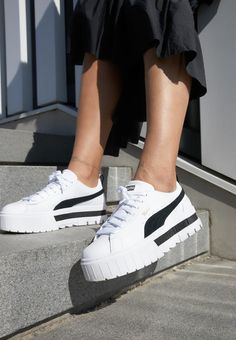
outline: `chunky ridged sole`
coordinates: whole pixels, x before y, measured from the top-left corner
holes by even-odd
[[[66,212],[61,211],[60,216],[59,214],[55,216],[52,213],[48,214],[33,214],[29,216],[25,215],[23,216],[21,215],[17,216],[16,214],[12,215],[0,214],[0,230],[8,232],[17,233],[38,233],[54,231],[61,229],[68,228],[75,226],[98,225],[104,223],[107,218],[106,212],[105,210],[93,211],[93,210],[82,212],[70,211],[68,214],[68,208]]]
[[[178,230],[173,236],[168,235],[173,228],[170,229],[156,239],[150,240],[144,240],[143,244],[132,248],[125,252],[121,252],[109,257],[92,262],[82,258],[81,265],[86,281],[102,281],[112,279],[137,271],[154,263],[161,258],[179,243],[185,240],[193,235],[202,228],[201,220],[194,214],[196,218],[193,223],[183,227],[183,222],[187,224],[188,219],[191,223],[191,217],[183,221],[174,227],[176,232]]]

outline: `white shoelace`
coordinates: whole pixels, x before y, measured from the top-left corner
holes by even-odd
[[[49,177],[47,186],[41,190],[27,197],[24,197],[22,200],[30,202],[37,202],[39,201],[47,198],[53,194],[57,194],[65,192],[64,191],[73,181],[69,179],[64,177],[61,171],[54,171]]]
[[[117,208],[97,232],[96,235],[100,236],[101,235],[108,235],[116,233],[120,228],[124,227],[124,222],[125,222],[133,218],[132,217],[136,215],[137,211],[144,201],[147,194],[139,192],[134,192],[130,193],[126,187],[120,186],[117,191],[121,194],[121,199]]]

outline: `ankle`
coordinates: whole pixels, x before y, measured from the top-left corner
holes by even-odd
[[[155,189],[156,190],[164,192],[172,192],[176,190],[176,173],[156,173],[158,172],[153,173],[145,171],[138,169],[134,177],[135,180],[138,180],[143,181],[152,185]]]
[[[83,165],[79,167],[75,164],[72,163],[74,162],[70,162],[69,166],[68,164],[68,169],[75,173],[78,179],[84,184],[90,187],[96,187],[98,183],[99,176],[99,172],[98,169],[94,169],[89,166]]]

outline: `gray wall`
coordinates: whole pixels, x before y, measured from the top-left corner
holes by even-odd
[[[201,99],[201,132],[202,154],[202,164],[221,173],[235,180],[236,180],[236,136],[235,132],[236,126],[236,68],[235,64],[236,56],[236,24],[235,20],[236,10],[236,0],[215,0],[212,6],[209,8],[205,6],[201,8],[199,19],[199,26],[201,31],[200,36],[203,52],[205,64],[208,89],[208,94]]]

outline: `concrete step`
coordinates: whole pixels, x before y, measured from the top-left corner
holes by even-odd
[[[73,146],[74,138],[73,136],[68,136],[48,134],[29,131],[8,129],[0,128],[0,162],[3,163],[12,164],[16,163],[21,164],[67,164],[69,161]]]
[[[127,289],[139,281],[163,270],[203,253],[208,252],[209,248],[209,216],[207,211],[197,211],[203,223],[203,229],[174,248],[164,257],[159,261],[141,270],[121,278],[99,283],[90,283],[85,281],[80,266],[80,259],[83,248],[88,245],[95,233],[96,226],[79,227],[41,234],[24,235],[0,233],[0,333],[0,337],[6,336],[47,319],[68,312],[79,312],[92,307]]]
[[[36,192],[47,184],[48,176],[54,171],[62,168],[54,166],[44,166],[0,165],[0,207]],[[132,168],[125,166],[121,167],[103,167],[102,172],[104,176],[104,187],[106,194],[106,198],[108,202],[115,202],[119,199],[117,191],[117,187],[120,185],[126,185],[132,176]]]
[[[150,279],[140,286],[124,295],[115,298],[110,303],[104,304],[86,314],[75,315],[67,314],[38,326],[11,339],[18,340],[28,339],[43,340],[51,340],[58,339],[69,340],[73,339],[94,340],[121,340],[125,339],[134,340],[147,340],[151,339],[166,340],[235,340],[236,328],[236,262],[203,256],[195,259]]]

